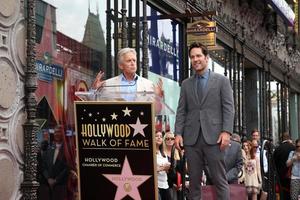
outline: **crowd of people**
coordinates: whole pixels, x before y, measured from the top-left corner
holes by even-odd
[[[253,129],[250,139],[244,138],[242,141],[238,134],[232,134],[229,147],[225,149],[224,161],[225,159],[226,178],[229,184],[242,184],[246,189],[249,200],[255,200],[264,195],[263,180],[264,182],[262,171],[267,173],[261,165],[267,161],[266,152],[263,152],[263,162],[260,161],[261,142],[259,130]],[[184,150],[180,151],[175,148],[175,134],[168,130],[166,132],[157,130],[155,134],[157,169],[157,175],[159,198],[161,200],[173,200],[188,199],[189,185],[189,172],[186,161],[184,158]],[[67,180],[70,175],[70,170],[67,165],[65,160],[62,139],[62,131],[59,127],[54,130],[53,136],[53,144],[48,144],[49,138],[46,138],[42,141],[38,155],[38,180],[40,184],[38,192],[39,199],[66,199],[66,194]],[[300,138],[293,142],[288,133],[283,133],[282,138],[282,142],[278,145],[273,153],[275,168],[279,178],[280,188],[280,199],[289,200],[297,200],[300,193]],[[211,173],[206,161],[203,161],[206,163],[202,173],[201,185],[215,185],[211,177]],[[268,169],[268,164],[266,164],[266,169]]]
[[[289,135],[286,131],[282,136],[282,141],[276,148],[274,152],[274,162],[276,167],[276,171],[279,178],[280,191],[280,195],[281,199],[292,200],[298,200],[300,197],[300,139],[298,138],[295,142],[291,140]]]
[[[261,143],[260,132],[255,128],[251,134],[251,138],[245,138],[242,140],[238,134],[232,134],[229,147],[225,149],[225,156],[226,178],[229,184],[239,184],[245,187],[249,200],[263,199],[267,198],[266,188],[263,187],[264,178],[262,174],[267,174],[268,170],[267,155],[266,151],[261,149]],[[159,195],[159,200],[166,200],[189,199],[187,194],[189,190],[189,183],[188,178],[184,183],[182,175],[188,177],[189,173],[187,165],[183,159],[184,151],[179,152],[174,146],[175,135],[169,131],[156,131],[155,138],[156,146],[158,183]],[[300,138],[294,142],[291,140],[288,133],[284,133],[282,142],[278,145],[273,153],[273,157],[275,165],[275,170],[277,170],[280,179],[281,189],[280,187],[281,199],[288,200],[297,200],[300,193]],[[211,177],[211,173],[206,161],[204,161],[206,164],[202,174],[201,185],[215,185]],[[263,151],[262,155],[263,161],[261,162],[261,151]]]

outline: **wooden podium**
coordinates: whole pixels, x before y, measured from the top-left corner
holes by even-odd
[[[74,93],[83,101],[75,101],[75,112],[77,155],[79,198],[82,200],[97,200],[101,199],[114,200],[127,199],[158,200],[158,193],[156,169],[156,149],[154,135],[154,115],[170,114],[174,112],[153,93],[149,92],[134,93],[123,93],[109,92],[105,93],[97,92],[78,92]]]

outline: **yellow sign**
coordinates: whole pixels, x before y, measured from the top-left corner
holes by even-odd
[[[201,20],[200,20],[195,22],[187,24],[187,44],[189,47],[191,43],[195,42],[199,42],[207,46],[215,46],[216,44],[216,32],[217,30],[215,21]]]

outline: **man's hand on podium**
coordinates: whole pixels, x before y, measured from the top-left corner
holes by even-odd
[[[92,85],[92,89],[97,90],[103,86],[105,82],[106,81],[102,80],[104,76],[104,72],[100,71],[97,75]]]

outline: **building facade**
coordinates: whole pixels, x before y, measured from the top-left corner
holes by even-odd
[[[293,139],[300,138],[300,49],[298,1],[284,1],[295,15],[295,23],[291,25],[282,11],[274,8],[274,1],[243,0],[227,1],[187,0],[120,0],[92,1],[18,0],[4,0],[0,8],[0,170],[0,180],[7,180],[0,183],[0,199],[37,199],[37,151],[41,142],[46,134],[51,144],[55,125],[63,125],[66,135],[65,140],[69,143],[68,160],[72,170],[76,173],[74,138],[75,134],[73,103],[76,98],[74,91],[87,91],[99,70],[104,71],[107,78],[117,75],[119,71],[115,64],[118,49],[128,46],[136,49],[138,58],[138,73],[154,82],[162,77],[165,89],[166,102],[172,109],[176,110],[181,81],[193,74],[188,60],[186,24],[203,18],[215,20],[217,24],[216,47],[211,49],[210,69],[229,78],[233,87],[236,113],[234,127],[234,131],[245,138],[249,136],[252,129],[257,128],[261,132],[263,140],[269,141],[267,149],[271,151],[281,138],[282,132],[289,131]],[[174,116],[161,116],[156,118],[156,128],[173,130]],[[273,199],[274,191],[273,169],[271,167],[267,184],[269,199]],[[213,14],[206,14],[211,10]]]

